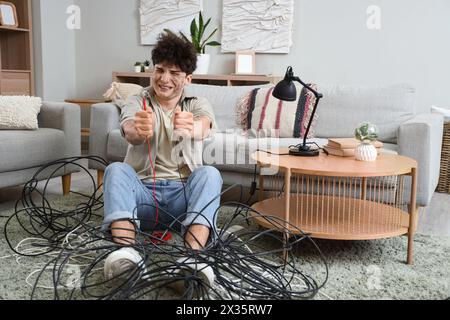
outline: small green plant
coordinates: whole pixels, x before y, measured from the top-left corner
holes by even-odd
[[[360,141],[364,143],[369,143],[377,140],[379,131],[377,126],[371,123],[366,122],[361,124],[356,128],[355,133],[355,138]]]
[[[136,62],[134,65],[136,73],[137,72],[144,72],[144,70],[145,68],[143,63],[141,62]]]
[[[143,67],[150,67],[151,64],[149,60],[145,60],[147,61],[144,61],[143,65],[145,66]]]
[[[199,14],[199,19],[198,24],[195,18],[190,25],[191,40],[188,39],[187,36],[180,32],[181,36],[187,41],[193,43],[198,54],[206,54],[206,46],[210,46],[214,47],[222,45],[220,42],[214,41],[210,41],[213,36],[215,35],[218,30],[217,28],[204,40],[205,32],[211,21],[210,17],[205,24],[201,11]]]

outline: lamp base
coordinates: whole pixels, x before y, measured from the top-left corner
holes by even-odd
[[[289,151],[289,155],[293,156],[304,157],[317,157],[320,155],[320,151],[315,149],[314,150],[307,146],[300,145],[300,146],[293,148],[292,147]]]

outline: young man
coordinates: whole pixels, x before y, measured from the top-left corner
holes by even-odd
[[[121,112],[121,127],[123,135],[130,145],[124,163],[116,163],[106,167],[104,179],[104,191],[105,213],[103,225],[103,231],[110,230],[114,241],[123,247],[110,255],[105,262],[105,278],[111,279],[123,273],[129,268],[135,267],[141,260],[139,253],[129,246],[135,243],[136,230],[154,230],[161,226],[169,225],[176,219],[181,223],[180,230],[185,233],[185,244],[193,250],[201,250],[206,244],[215,226],[214,215],[220,204],[220,194],[222,186],[222,178],[217,169],[208,166],[198,167],[186,161],[191,155],[173,152],[176,145],[182,140],[201,140],[208,137],[215,121],[212,108],[206,99],[202,98],[187,97],[184,93],[184,87],[192,82],[192,75],[196,68],[197,54],[192,44],[171,33],[162,34],[151,56],[155,67],[151,85],[139,96],[130,97],[123,105]]]

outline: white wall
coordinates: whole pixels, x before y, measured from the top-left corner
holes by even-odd
[[[75,33],[66,27],[66,10],[75,1],[71,0],[32,0],[33,10],[34,47],[35,71],[36,93],[48,101],[62,101],[67,98],[78,95],[75,91],[76,85],[76,70],[75,66],[76,62],[75,58],[77,49],[75,43]]]
[[[77,80],[77,93],[80,98],[100,98],[112,80],[112,71],[131,71],[135,62],[150,59],[151,47],[140,45],[139,0],[75,0],[76,4],[80,6],[82,15],[82,23],[81,30],[75,32],[75,36],[77,48],[76,63],[78,75]]]
[[[306,81],[327,84],[387,84],[406,82],[416,87],[418,92],[418,107],[423,110],[433,104],[450,107],[450,98],[448,87],[450,83],[450,22],[450,1],[446,0],[295,0],[294,44],[290,54],[257,54],[257,73],[283,74],[288,65],[294,66],[296,73]],[[41,5],[43,45],[43,70],[59,70],[61,74],[73,70],[72,76],[64,75],[69,83],[65,85],[44,76],[44,92],[63,92],[69,97],[86,98],[99,98],[109,85],[112,71],[129,71],[134,61],[149,59],[152,47],[140,46],[139,29],[139,0],[72,0],[81,7],[82,27],[78,31],[54,30],[66,17],[63,8],[70,0],[40,0],[45,6]],[[213,55],[210,73],[226,74],[234,72],[234,54],[221,54],[220,48],[211,48],[207,51]],[[366,26],[367,17],[366,10],[369,5],[379,5],[382,10],[382,29],[378,31],[369,31]],[[205,15],[213,18],[212,27],[220,27],[222,11],[222,0],[204,0]],[[67,58],[74,58],[75,67],[71,65],[64,68],[60,63],[63,55]],[[63,50],[48,51],[65,38]],[[74,37],[75,50],[70,54],[72,37]],[[75,90],[70,82],[75,75]],[[59,89],[66,86],[66,90]]]

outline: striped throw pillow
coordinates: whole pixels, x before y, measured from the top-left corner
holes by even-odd
[[[250,133],[259,135],[272,136],[283,138],[303,138],[316,101],[314,94],[302,86],[298,85],[297,90],[300,94],[298,101],[290,102],[281,101],[272,96],[273,91],[275,87],[259,88],[251,91],[240,100],[236,107],[237,117],[237,123]],[[315,125],[317,121],[317,114],[316,114],[307,138],[313,138],[315,134]],[[315,89],[317,90],[317,85],[310,85]]]

